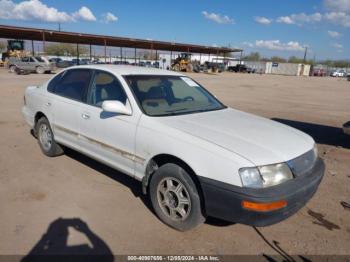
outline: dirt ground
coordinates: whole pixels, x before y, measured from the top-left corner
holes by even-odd
[[[228,106],[277,120],[302,130],[314,137],[318,144],[321,157],[325,160],[327,171],[318,191],[311,201],[298,213],[285,221],[269,227],[255,229],[248,226],[211,219],[191,232],[180,233],[162,224],[152,212],[147,198],[142,196],[140,184],[132,179],[73,151],[68,151],[66,155],[56,158],[47,158],[40,151],[39,147],[22,118],[21,109],[23,102],[23,93],[26,86],[41,83],[53,75],[26,75],[18,76],[0,69],[0,250],[0,254],[16,254],[27,255],[32,249],[44,251],[47,241],[63,243],[67,245],[66,253],[71,251],[77,245],[82,248],[96,247],[101,252],[109,252],[115,254],[278,254],[322,255],[345,254],[350,255],[350,211],[343,208],[339,202],[344,201],[350,202],[350,137],[342,134],[341,125],[350,119],[350,82],[340,79],[299,77],[226,73],[218,75],[191,74],[192,77],[205,86]]]

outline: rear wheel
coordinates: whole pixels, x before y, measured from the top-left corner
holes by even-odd
[[[62,147],[55,142],[53,133],[48,120],[46,117],[41,117],[38,121],[36,125],[36,129],[35,132],[37,136],[39,145],[42,151],[46,156],[53,157],[58,156],[63,154],[63,150]]]
[[[11,65],[9,68],[9,70],[11,73],[15,73],[16,71],[16,66],[15,65]]]
[[[43,74],[45,71],[43,67],[42,66],[38,66],[37,68],[36,66],[36,73],[41,74]]]
[[[178,230],[183,231],[189,230],[204,222],[206,217],[202,213],[200,197],[196,185],[186,171],[181,167],[175,164],[170,163],[162,166],[156,171],[152,177],[149,190],[152,205],[158,217],[166,224]]]

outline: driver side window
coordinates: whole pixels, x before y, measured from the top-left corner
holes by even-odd
[[[115,76],[109,73],[101,71],[95,71],[94,77],[90,88],[88,94],[87,99],[87,103],[94,106],[101,107],[103,102],[107,100],[116,100],[126,104],[127,97],[124,90],[122,86]]]

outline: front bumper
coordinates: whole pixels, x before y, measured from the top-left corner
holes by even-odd
[[[32,128],[34,128],[34,116],[27,106],[23,106],[22,109],[22,114],[24,119],[28,125]]]
[[[322,179],[325,170],[325,166],[322,160],[318,159],[313,169],[308,173],[279,185],[268,188],[257,189],[240,187],[202,177],[198,177],[203,191],[206,214],[210,216],[233,222],[256,226],[265,226],[277,223],[287,218],[295,213],[306,204],[309,199],[314,195]],[[259,203],[269,203],[281,200],[287,201],[287,206],[277,210],[264,212],[254,211],[246,209],[242,207],[242,201],[247,201]]]

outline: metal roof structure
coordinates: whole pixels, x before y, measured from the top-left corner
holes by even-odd
[[[38,41],[49,42],[59,42],[79,44],[103,46],[107,46],[131,48],[135,48],[156,50],[169,51],[184,52],[208,54],[213,54],[237,52],[241,52],[243,50],[224,47],[216,47],[199,45],[182,43],[161,41],[150,40],[121,37],[108,36],[71,32],[53,30],[45,29],[0,25],[0,38],[7,38]]]

